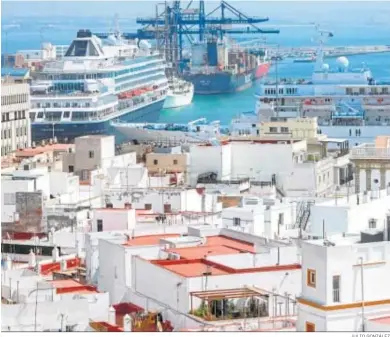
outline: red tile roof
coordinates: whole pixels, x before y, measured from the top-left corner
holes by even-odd
[[[73,147],[75,145],[69,144],[51,144],[53,145],[38,146],[34,148],[30,148],[22,149],[17,150],[15,154],[18,157],[29,157],[33,156],[52,151],[67,151],[68,149]]]
[[[57,280],[49,281],[53,286],[56,290],[57,295],[58,294],[73,293],[82,294],[87,294],[98,293],[96,287],[88,285],[85,285],[76,281],[72,279],[67,279],[65,280]]]
[[[160,239],[169,238],[179,237],[181,235],[177,234],[158,234],[156,235],[152,235],[142,236],[136,237],[128,241],[123,245],[128,246],[140,246],[157,245],[160,243]]]

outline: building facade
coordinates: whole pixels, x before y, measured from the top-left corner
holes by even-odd
[[[367,322],[372,319],[388,314],[390,309],[389,288],[386,283],[389,276],[389,242],[384,234],[384,240],[376,242],[367,239],[368,234],[363,234],[354,238],[346,237],[333,237],[329,240],[316,240],[304,242],[302,246],[302,290],[301,295],[298,299],[298,312],[297,331],[317,332],[322,331],[368,331]]]
[[[375,143],[365,143],[357,147],[352,149],[350,160],[354,164],[356,172],[355,177],[355,189],[356,193],[369,191],[383,189],[390,185],[390,136],[378,136]]]
[[[10,153],[18,149],[31,147],[31,124],[29,116],[30,100],[29,85],[25,83],[16,84],[14,83],[2,83],[1,98],[1,113],[2,117],[1,130],[1,157],[5,156]]]

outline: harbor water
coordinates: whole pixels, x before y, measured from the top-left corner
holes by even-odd
[[[109,18],[104,19],[84,18],[56,18],[55,22],[49,18],[30,18],[26,17],[14,18],[3,17],[3,24],[2,52],[12,53],[22,49],[38,49],[41,43],[47,41],[57,45],[66,45],[70,43],[76,31],[82,27],[98,32],[109,30]],[[256,83],[250,88],[244,91],[231,94],[195,96],[191,105],[180,108],[164,110],[160,112],[158,122],[167,123],[185,123],[189,121],[204,117],[209,121],[219,120],[221,124],[226,125],[241,112],[253,111],[255,104],[254,94],[256,89]],[[333,22],[331,28],[334,33],[334,38],[329,41],[328,45],[334,45],[338,46],[345,45],[390,45],[390,26],[381,24],[363,25],[357,19],[347,24],[343,23],[337,24]],[[278,17],[273,17],[272,22],[275,28],[280,24],[281,34],[267,36],[267,43],[274,45],[289,46],[293,47],[315,45],[312,39],[315,33],[314,28],[303,25],[289,26],[283,29],[284,22],[278,21]],[[348,57],[351,66],[357,68],[364,64],[370,68],[375,78],[390,80],[390,53],[358,55]],[[277,70],[279,78],[309,78],[313,69],[314,63],[295,63],[291,60],[287,59],[278,62]],[[349,128],[337,128],[329,128],[331,137],[349,137]],[[138,28],[132,20],[120,20],[121,31],[134,31]],[[378,127],[374,132],[390,134],[390,129]],[[274,79],[276,68],[273,64],[267,78]],[[331,67],[335,65],[335,58],[324,59]],[[239,36],[239,40],[253,39],[253,36]],[[14,25],[20,25],[17,29],[7,29],[6,25]],[[50,29],[41,30],[44,25],[52,25]],[[363,142],[363,133],[358,142]],[[4,31],[8,31],[5,37]],[[366,137],[371,139],[372,135]]]

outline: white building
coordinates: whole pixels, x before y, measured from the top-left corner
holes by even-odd
[[[242,205],[239,207],[234,207],[224,208],[222,211],[222,227],[268,238],[277,238],[288,237],[296,220],[296,206],[288,200],[281,201],[279,200],[266,200],[255,197],[244,196],[242,200]]]
[[[189,184],[195,186],[200,175],[212,172],[216,174],[218,181],[247,178],[255,181],[274,182],[284,195],[293,197],[300,196],[322,196],[333,192],[336,186],[340,184],[340,170],[344,171],[348,163],[348,150],[343,147],[338,151],[334,152],[328,151],[328,143],[333,140],[325,139],[311,140],[309,145],[308,140],[297,140],[279,137],[266,139],[258,139],[254,141],[245,140],[226,142],[221,145],[209,146],[192,146],[189,151],[190,157],[188,172]]]
[[[313,237],[322,238],[325,231],[326,235],[343,234],[359,234],[362,230],[369,229],[382,230],[385,225],[387,217],[390,213],[390,189],[375,191],[365,193],[351,194],[350,196],[340,198],[338,197],[322,202],[318,202],[311,206],[310,217],[310,225],[307,234]]]
[[[364,322],[364,331],[370,331],[366,321],[389,315],[390,311],[390,291],[388,285],[390,274],[389,260],[390,256],[390,244],[387,238],[373,242],[367,242],[367,235],[363,234],[354,238],[332,237],[328,240],[305,241],[302,245],[302,294],[298,300],[299,304],[297,330],[302,331],[362,331]]]
[[[108,321],[109,297],[108,293],[98,292],[94,287],[84,285],[72,279],[68,279],[48,280],[28,269],[13,269],[2,271],[2,278],[8,282],[2,282],[2,298],[10,303],[8,304],[2,304],[2,331],[86,331],[90,321]]]
[[[9,174],[3,173],[1,182],[2,192],[2,222],[9,222],[13,223],[23,217],[27,220],[29,219],[33,222],[34,218],[41,216],[43,202],[46,197],[47,200],[50,196],[50,179],[47,167],[36,167],[35,163],[27,163],[22,165],[16,170]]]
[[[390,186],[390,136],[377,136],[375,143],[365,143],[352,149],[351,152],[351,160],[356,169],[355,180],[355,192],[374,191],[380,189],[384,189],[388,186]]]
[[[26,83],[17,84],[13,83],[1,82],[1,113],[2,117],[1,130],[1,157],[5,156],[18,149],[31,146],[31,126],[29,114],[30,106],[30,96],[29,85]]]
[[[192,292],[245,288],[247,286],[255,286],[276,296],[289,294],[290,301],[287,309],[285,301],[281,309],[270,298],[269,316],[294,315],[294,296],[300,291],[300,257],[296,248],[282,243],[226,229],[220,229],[210,226],[190,227],[185,235],[181,235],[182,231],[168,226],[161,234],[136,236],[133,232],[126,240],[120,233],[107,237],[107,233],[88,234],[86,261],[90,260],[87,274],[98,282],[98,289],[110,292],[111,303],[129,301],[141,307],[147,307],[151,310],[165,308],[165,317],[171,320],[176,328],[187,328],[203,326],[195,317],[190,317],[189,312],[196,309],[201,304],[199,298],[190,299]],[[151,282],[156,279],[160,280],[158,286],[151,287]],[[95,235],[98,240],[98,250],[92,240]],[[206,271],[212,273],[205,276]]]

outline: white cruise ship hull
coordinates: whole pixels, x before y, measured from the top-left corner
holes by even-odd
[[[192,103],[194,93],[192,90],[188,92],[181,94],[176,94],[168,92],[166,99],[164,103],[163,109],[169,109],[176,108],[189,105]]]
[[[129,126],[124,124],[123,125],[112,123],[113,127],[129,140],[135,140],[139,142],[168,142],[191,143],[201,143],[205,142],[210,139],[210,135],[205,133],[204,135],[197,133],[186,132],[180,131],[158,130],[153,130],[134,127]]]

